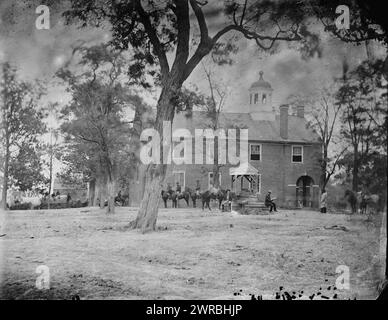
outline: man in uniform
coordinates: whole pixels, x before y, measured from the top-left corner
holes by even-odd
[[[265,206],[270,208],[269,212],[272,212],[273,209],[275,211],[273,212],[277,212],[276,205],[274,202],[275,198],[271,198],[271,190],[269,190],[265,198]]]
[[[171,195],[173,192],[172,187],[170,183],[168,183],[167,186],[167,193]]]
[[[181,186],[178,181],[176,184],[176,193],[179,195],[181,192]]]
[[[225,205],[228,209],[228,212],[230,207],[231,209],[231,200],[232,200],[231,198],[230,189],[228,189],[226,190],[225,199],[222,204],[222,211],[226,210],[225,209]]]

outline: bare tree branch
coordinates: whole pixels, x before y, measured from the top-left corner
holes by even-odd
[[[154,49],[155,53],[159,60],[161,68],[162,77],[165,78],[168,76],[169,70],[169,66],[166,54],[162,46],[158,37],[155,29],[152,25],[149,16],[145,11],[141,4],[141,0],[136,0],[135,3],[136,9],[140,17],[140,19],[149,37]]]

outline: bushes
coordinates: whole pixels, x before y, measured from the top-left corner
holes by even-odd
[[[50,202],[50,209],[57,209],[72,208],[76,208],[87,207],[88,205],[88,201],[82,202],[79,200],[75,201],[70,201],[69,203],[65,202]],[[41,204],[40,209],[48,209],[48,204],[49,203],[45,202]]]
[[[12,210],[28,210],[32,208],[32,203],[28,202],[29,203],[19,203],[15,204],[8,209]]]
[[[70,202],[70,203],[69,207],[73,208],[77,208],[86,207],[88,206],[88,201],[82,202],[79,200],[75,201]]]
[[[79,200],[75,201],[71,201],[70,203],[64,202],[50,202],[50,209],[55,209],[74,208],[78,208],[87,207],[88,205],[88,201],[82,202]],[[42,202],[39,207],[34,208],[32,207],[32,203],[28,202],[29,203],[19,203],[15,204],[8,209],[13,210],[21,210],[40,209],[48,209],[48,202]]]
[[[67,203],[59,203],[51,202],[50,205],[50,209],[57,209],[68,208]],[[43,202],[40,206],[40,209],[48,209],[48,204],[47,202]]]

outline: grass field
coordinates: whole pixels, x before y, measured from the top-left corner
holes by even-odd
[[[0,238],[1,260],[1,285],[0,298],[5,299],[69,299],[76,294],[82,299],[232,299],[250,298],[249,294],[259,294],[268,297],[276,292],[280,286],[289,291],[302,291],[305,296],[321,290],[327,296],[333,296],[333,287],[338,276],[335,269],[340,265],[347,265],[350,271],[350,290],[336,290],[339,299],[374,299],[378,281],[379,217],[367,220],[366,216],[353,216],[341,214],[322,214],[312,211],[282,210],[275,215],[241,215],[196,209],[160,209],[158,221],[159,231],[145,234],[132,230],[126,230],[125,225],[136,216],[136,208],[118,208],[115,215],[107,215],[98,208],[6,212]],[[38,265],[47,265],[50,273],[50,290],[38,290],[35,286]],[[329,228],[336,225],[341,228]]]

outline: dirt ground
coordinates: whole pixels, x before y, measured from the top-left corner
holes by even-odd
[[[132,230],[126,230],[125,225],[136,216],[136,208],[117,208],[116,214],[108,215],[98,208],[21,211],[5,212],[5,224],[0,232],[1,276],[0,299],[71,299],[77,295],[82,299],[249,299],[251,294],[273,297],[280,287],[289,292],[297,292],[302,298],[318,292],[330,298],[336,293],[339,299],[373,299],[377,296],[378,273],[379,227],[380,217],[353,216],[341,214],[322,214],[313,211],[283,210],[274,215],[241,215],[196,209],[160,209],[158,221],[159,231],[145,234]],[[340,265],[348,265],[350,273],[350,290],[333,290],[338,274],[335,269]],[[38,275],[35,270],[40,264],[49,267],[50,290],[38,290],[35,285]]]

